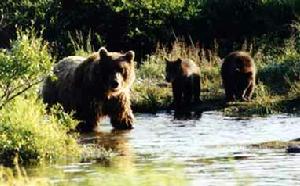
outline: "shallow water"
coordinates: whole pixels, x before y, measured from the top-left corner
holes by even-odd
[[[185,177],[189,180],[188,185],[250,185],[300,185],[300,154],[287,154],[284,149],[261,149],[250,147],[250,145],[274,140],[287,141],[300,137],[300,117],[285,115],[275,115],[263,118],[259,117],[251,118],[240,118],[224,117],[220,112],[204,112],[199,119],[191,120],[174,120],[171,114],[161,113],[154,115],[140,114],[136,114],[135,129],[127,132],[117,132],[111,131],[111,127],[108,123],[101,126],[100,133],[83,136],[83,142],[88,143],[96,143],[111,149],[118,154],[118,158],[114,160],[107,166],[116,167],[122,170],[141,169],[146,166],[151,165],[159,172],[163,172],[174,168],[168,162],[179,164]],[[104,164],[90,163],[74,163],[66,165],[56,166],[56,168],[61,169],[72,176],[74,182],[83,179],[88,175],[91,177],[98,176],[96,169]]]

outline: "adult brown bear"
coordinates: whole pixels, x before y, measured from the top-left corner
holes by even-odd
[[[192,103],[199,103],[200,101],[200,70],[198,66],[191,60],[185,59],[187,60],[183,60],[180,58],[176,59],[178,60],[172,61],[166,59],[166,80],[172,84],[173,98],[174,98],[173,102],[174,108],[175,106],[175,111],[179,111],[186,108],[187,107],[191,106]]]
[[[251,57],[247,52],[236,51],[231,53],[223,59],[223,63],[221,69],[221,74],[223,82],[223,85],[225,89],[226,101],[237,101],[235,100],[247,101],[251,100],[252,95],[254,91],[255,85],[256,70],[254,61]]]
[[[105,48],[101,48],[99,51],[87,58],[76,56],[70,56],[63,59],[56,64],[54,68],[54,73],[56,77],[52,78],[47,78],[43,86],[42,92],[43,100],[50,106],[59,102],[67,112],[75,111],[74,117],[82,121],[78,126],[77,129],[83,131],[90,131],[94,129],[100,119],[106,116],[110,117],[112,126],[116,129],[131,129],[133,124],[134,117],[130,105],[130,88],[133,83],[135,78],[134,65],[134,51],[129,51],[124,54],[116,52],[108,52]]]

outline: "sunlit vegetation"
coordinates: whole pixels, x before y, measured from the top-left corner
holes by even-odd
[[[300,109],[297,105],[299,102],[300,62],[299,64],[300,55],[298,43],[299,33],[298,30],[293,37],[285,40],[281,46],[270,48],[264,46],[268,44],[264,39],[258,40],[261,46],[254,49],[254,44],[245,42],[240,45],[236,45],[235,50],[242,50],[250,52],[254,58],[257,66],[257,85],[252,102],[241,102],[229,103],[225,105],[224,101],[224,92],[220,75],[221,58],[218,54],[218,49],[217,44],[213,50],[208,50],[195,46],[189,46],[182,41],[178,41],[173,44],[171,52],[164,47],[158,47],[155,53],[148,57],[138,70],[138,77],[137,82],[133,90],[133,94],[137,94],[133,100],[133,107],[138,102],[137,107],[140,108],[139,105],[148,105],[149,107],[143,106],[144,111],[153,110],[166,109],[171,102],[171,87],[164,79],[164,73],[165,63],[164,58],[176,59],[179,57],[192,59],[197,62],[201,69],[201,98],[203,102],[200,106],[194,109],[207,110],[213,110],[218,109],[223,110],[226,115],[263,115],[281,112],[292,112]],[[152,105],[152,109],[149,109]]]
[[[201,97],[202,103],[195,107],[195,111],[219,110],[230,116],[247,116],[264,115],[283,112],[300,113],[300,28],[299,23],[300,1],[296,0],[179,0],[164,1],[160,0],[73,0],[24,0],[20,1],[6,0],[0,2],[0,153],[0,164],[11,168],[0,167],[0,185],[53,185],[52,179],[43,177],[39,178],[27,176],[25,169],[19,167],[25,165],[50,164],[63,159],[87,162],[95,161],[100,164],[97,174],[101,175],[98,179],[88,177],[77,185],[96,185],[100,183],[104,185],[186,185],[187,181],[180,168],[175,167],[173,171],[165,173],[158,172],[151,167],[127,172],[108,167],[101,167],[104,162],[110,164],[116,155],[109,149],[97,146],[78,143],[78,134],[73,131],[78,122],[72,118],[72,113],[67,115],[59,105],[47,110],[39,95],[41,84],[45,77],[49,75],[55,62],[65,56],[72,55],[87,56],[96,51],[102,46],[106,46],[110,51],[121,51],[134,50],[136,55],[136,80],[131,91],[132,105],[134,112],[148,112],[155,113],[160,110],[170,109],[172,98],[171,85],[165,82],[165,59],[189,58],[195,61],[201,68]],[[252,102],[239,102],[225,103],[220,70],[222,57],[235,50],[248,51],[255,60],[257,68],[257,85]],[[259,148],[286,148],[287,144],[272,142],[268,144],[258,144]],[[67,174],[62,173],[60,185],[77,184],[70,181]]]
[[[71,118],[71,115],[65,114],[60,107],[54,108],[46,114],[46,107],[38,97],[38,90],[41,82],[46,74],[50,74],[53,63],[52,57],[48,52],[48,46],[44,41],[33,32],[18,32],[18,39],[12,42],[12,48],[9,50],[4,50],[0,52],[0,94],[1,98],[0,111],[0,163],[10,165],[12,164],[14,159],[17,158],[19,163],[24,164],[34,164],[42,162],[51,162],[65,156],[78,156],[80,149],[76,142],[76,137],[66,133],[74,128],[77,122]]]

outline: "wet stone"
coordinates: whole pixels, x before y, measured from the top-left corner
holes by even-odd
[[[289,147],[288,145],[287,152],[288,153],[300,153],[300,145],[290,145]]]

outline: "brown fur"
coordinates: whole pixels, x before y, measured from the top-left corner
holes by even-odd
[[[172,84],[173,97],[174,97],[173,105],[175,106],[175,111],[178,111],[189,106],[193,103],[197,103],[201,100],[199,99],[200,95],[200,70],[198,66],[191,60],[183,60],[179,58],[180,59],[178,59],[174,61],[170,61],[166,59],[166,80]]]
[[[117,129],[128,129],[132,128],[133,121],[134,117],[130,105],[130,88],[133,83],[135,77],[134,68],[134,52],[130,51],[125,54],[114,52],[108,52],[105,48],[101,48],[98,52],[85,59],[85,58],[78,56],[70,56],[63,59],[56,64],[54,68],[55,79],[47,78],[44,84],[42,93],[43,99],[50,106],[56,103],[60,103],[67,112],[75,111],[75,117],[82,121],[78,126],[78,130],[90,131],[94,129],[99,121],[105,116],[110,116],[112,126]]]
[[[249,54],[245,52],[241,52],[237,51],[238,52],[233,52],[224,58],[221,70],[221,73],[226,96],[226,101],[233,101],[238,100],[247,101],[251,100],[252,95],[255,87],[255,83],[256,71],[255,64],[253,60]]]

